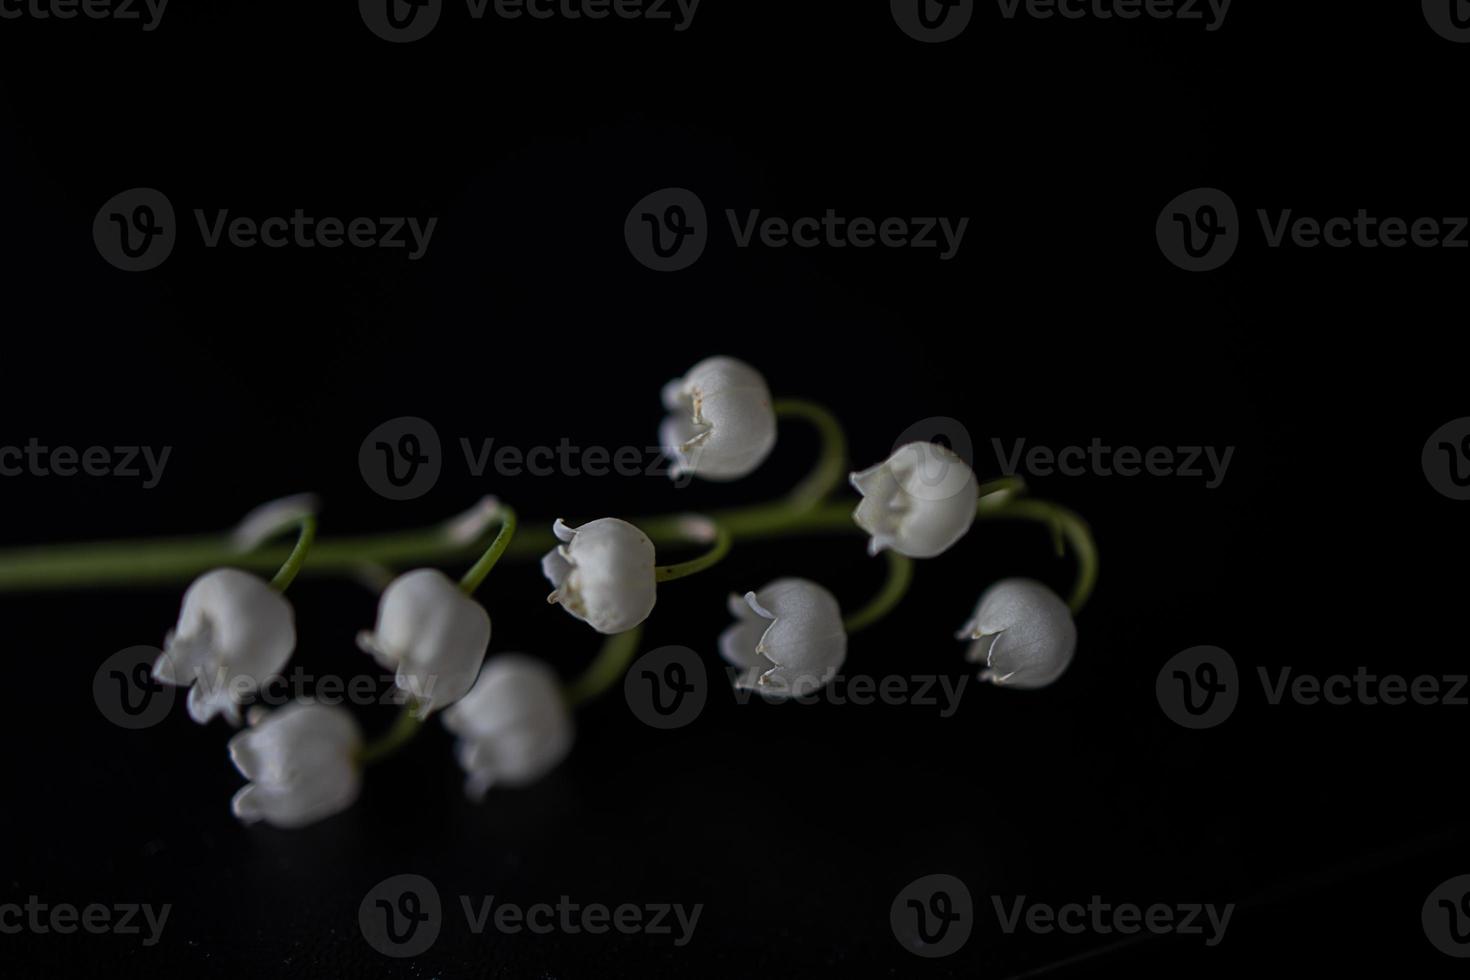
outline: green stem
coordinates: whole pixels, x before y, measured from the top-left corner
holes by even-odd
[[[317,528],[317,520],[314,514],[307,514],[300,519],[299,524],[300,529],[296,543],[289,555],[269,584],[279,592],[284,593],[294,580],[303,565],[315,539]]]
[[[912,581],[914,564],[912,560],[889,549],[885,554],[888,566],[886,579],[882,588],[866,606],[845,618],[844,627],[848,634],[857,632],[877,622],[898,606],[908,590]]]
[[[365,767],[381,761],[396,752],[414,738],[423,726],[422,720],[417,716],[415,703],[411,698],[403,707],[391,727],[382,735],[365,746],[358,755],[359,764]]]
[[[995,507],[981,507],[977,512],[977,519],[999,519],[1018,518],[1043,523],[1052,531],[1058,555],[1064,555],[1069,544],[1078,565],[1077,577],[1068,604],[1074,614],[1080,612],[1090,596],[1097,581],[1099,561],[1098,552],[1088,524],[1076,513],[1060,505],[1048,501],[1032,499],[1017,499],[1003,502]]]
[[[828,409],[816,403],[799,399],[779,399],[772,404],[777,418],[797,418],[807,422],[815,427],[821,440],[821,447],[817,462],[810,474],[787,495],[785,504],[794,510],[804,511],[822,502],[844,482],[847,471],[847,452],[846,439],[840,423]]]
[[[713,543],[709,551],[700,557],[680,563],[655,567],[656,582],[664,583],[693,575],[718,563],[730,552],[733,539],[729,531],[717,523],[704,517],[691,516],[685,519],[687,536],[693,540]]]
[[[500,523],[499,532],[477,562],[465,573],[460,582],[460,588],[468,595],[473,595],[491,570],[507,550],[516,532],[518,519],[515,510],[509,506],[500,503],[495,513]]]
[[[639,626],[628,631],[610,636],[593,662],[576,680],[565,688],[565,698],[571,706],[576,707],[595,699],[619,681],[626,671],[638,649],[643,627]]]

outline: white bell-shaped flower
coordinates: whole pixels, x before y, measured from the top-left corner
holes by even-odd
[[[388,585],[380,599],[375,630],[358,633],[358,647],[373,655],[382,667],[395,670],[395,686],[416,704],[415,713],[422,719],[432,711],[454,703],[470,689],[485,658],[491,635],[491,622],[487,611],[439,569],[420,569],[404,573]]]
[[[573,529],[558,518],[553,529],[561,544],[542,558],[542,571],[555,588],[548,598],[604,635],[624,632],[644,622],[656,603],[655,549],[651,540],[634,525],[614,518],[602,518]]]
[[[785,578],[771,582],[758,591],[748,592],[743,598],[731,594],[728,607],[737,620],[718,639],[723,658],[742,671],[735,686],[777,697],[802,696],[812,693],[831,681],[846,658],[847,637],[838,603],[830,592],[814,582],[798,578]]]
[[[261,821],[286,829],[307,825],[345,810],[358,798],[361,778],[357,756],[362,746],[362,734],[350,713],[342,707],[296,702],[264,715],[261,720],[232,738],[229,744],[230,757],[241,774],[252,781],[233,796],[232,811],[247,825]]]
[[[1073,658],[1077,635],[1075,623],[1065,602],[1046,586],[1028,579],[1012,578],[995,583],[983,593],[972,617],[958,633],[956,638],[973,640],[965,656],[969,662],[984,662],[987,667],[978,675],[982,681],[1016,688],[1040,688],[1048,685],[1062,675]]]
[[[572,717],[555,674],[544,662],[522,654],[505,654],[490,658],[470,692],[442,715],[445,726],[458,737],[456,756],[467,774],[465,791],[472,799],[481,799],[492,785],[518,787],[537,780],[559,764],[569,752],[574,738]]]
[[[198,723],[206,723],[217,714],[224,714],[233,724],[240,724],[240,703],[285,668],[296,643],[293,609],[287,599],[262,579],[241,570],[224,568],[206,573],[194,581],[185,592],[179,619],[164,641],[164,651],[154,664],[153,675],[158,681],[175,686],[192,686],[187,699],[188,714]]]
[[[914,559],[936,557],[957,542],[968,530],[975,516],[979,487],[971,467],[953,451],[933,443],[917,442],[900,447],[883,463],[850,476],[851,483],[863,497],[853,515],[857,524],[870,535],[869,552],[875,555],[887,548]]]
[[[769,454],[776,443],[776,419],[769,390],[761,374],[744,362],[724,355],[701,360],[683,377],[668,383],[662,391],[663,402],[669,413],[660,429],[661,445],[673,461],[670,475],[676,478],[688,474],[715,481],[729,481],[745,476],[757,468]]]

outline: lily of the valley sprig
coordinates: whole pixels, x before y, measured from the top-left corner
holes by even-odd
[[[366,769],[404,750],[434,713],[452,735],[471,800],[535,782],[558,766],[574,747],[574,711],[619,686],[664,589],[677,589],[686,609],[701,591],[678,582],[716,566],[735,546],[795,537],[860,533],[885,567],[881,587],[864,601],[851,603],[817,581],[787,575],[749,584],[725,599],[734,621],[712,645],[736,669],[735,685],[775,699],[801,699],[833,681],[849,659],[867,656],[856,637],[899,607],[921,563],[941,560],[962,571],[961,543],[979,524],[1000,519],[1036,522],[1050,531],[1058,553],[1074,555],[1077,577],[1066,601],[1042,583],[1022,578],[974,584],[980,599],[959,634],[982,679],[1009,690],[1045,688],[1063,676],[1077,647],[1076,618],[1097,582],[1097,554],[1087,524],[1065,507],[1028,497],[1018,478],[981,482],[968,464],[947,447],[921,442],[903,444],[875,465],[850,473],[844,434],[831,412],[807,400],[774,398],[757,368],[728,356],[708,357],[663,387],[661,439],[676,475],[724,483],[749,475],[774,456],[779,425],[793,421],[815,428],[822,446],[809,474],[783,498],[725,510],[625,518],[594,515],[521,529],[514,510],[491,496],[447,523],[417,531],[318,540],[315,498],[291,497],[260,507],[226,535],[0,551],[0,591],[189,582],[153,673],[163,683],[188,687],[187,714],[202,725],[218,718],[241,729],[229,742],[229,756],[247,781],[231,805],[241,822],[301,827],[347,810],[358,798]],[[381,588],[375,622],[356,632],[358,646],[393,674],[400,715],[376,738],[366,739],[351,711],[302,701],[269,712],[247,704],[296,654],[295,613],[284,593],[298,577],[350,577]],[[554,604],[604,638],[583,672],[564,682],[557,667],[528,653],[493,652],[491,611],[476,596],[497,561],[539,559]],[[495,591],[489,601],[504,616],[539,598]],[[858,493],[857,501],[834,498],[845,479]],[[442,567],[473,562],[456,582]]]

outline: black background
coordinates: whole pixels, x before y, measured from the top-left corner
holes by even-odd
[[[182,712],[138,734],[110,726],[90,697],[96,665],[119,648],[162,640],[183,588],[0,595],[6,668],[0,900],[173,903],[158,946],[119,936],[0,935],[8,975],[384,976],[1017,975],[1097,950],[1107,937],[1003,936],[988,899],[1241,902],[1222,945],[1161,937],[1055,969],[1055,974],[1234,975],[1245,967],[1389,967],[1433,977],[1457,968],[1424,939],[1419,906],[1439,882],[1470,870],[1460,815],[1464,707],[1265,706],[1254,671],[1464,673],[1458,572],[1465,508],[1434,493],[1419,466],[1424,439],[1463,409],[1463,251],[1266,248],[1254,209],[1412,217],[1465,215],[1462,83],[1470,52],[1431,33],[1417,5],[1236,3],[1218,33],[1184,22],[1005,21],[986,3],[961,39],[923,46],[898,31],[885,4],[704,2],[688,32],[649,22],[472,21],[452,2],[432,37],[397,47],[370,35],[353,5],[172,4],[155,33],[119,23],[0,21],[0,277],[6,296],[0,364],[0,444],[173,446],[164,481],[152,491],[119,479],[3,479],[5,545],[217,530],[269,497],[308,488],[324,495],[323,535],[427,525],[494,491],[534,522],[721,506],[767,498],[798,479],[815,444],[795,428],[750,480],[677,489],[656,478],[471,479],[454,451],[459,436],[517,444],[646,445],[656,440],[659,386],[708,354],[733,353],[762,369],[776,394],[823,400],[846,422],[856,463],[875,463],[917,419],[953,415],[974,435],[981,477],[999,475],[991,439],[1049,445],[1237,447],[1221,488],[1184,478],[1034,477],[1033,492],[1079,509],[1094,525],[1104,565],[1071,671],[1042,693],[970,688],[953,718],[919,706],[735,705],[719,685],[697,723],[671,734],[641,726],[616,693],[581,713],[575,754],[538,786],[468,805],[442,728],[376,770],[351,811],[297,833],[236,824],[224,724],[198,728]],[[425,259],[371,251],[203,249],[191,224],[161,269],[128,276],[99,259],[89,229],[102,202],[135,185],[163,189],[186,222],[195,206],[244,214],[439,215]],[[1071,571],[1035,528],[995,525],[921,568],[909,601],[850,647],[849,672],[964,675],[961,645],[949,639],[989,581],[1030,574],[1065,590]],[[853,537],[750,545],[712,572],[663,588],[646,645],[687,644],[714,666],[725,595],[789,573],[818,578],[852,603],[882,578]],[[735,249],[722,223],[725,207],[783,215],[970,216],[961,254]],[[472,936],[456,913],[458,896],[706,905],[690,946],[651,936]],[[495,571],[482,595],[496,623],[492,651],[527,650],[572,677],[597,649],[592,632],[542,601],[546,586],[528,562]],[[1153,680],[1169,655],[1204,642],[1225,647],[1251,680],[1238,712],[1220,729],[1187,733],[1158,710]],[[691,270],[660,276],[630,258],[621,225],[634,201],[666,185],[695,189],[717,219],[712,246]],[[357,932],[357,903],[376,881],[406,871],[432,878],[452,913],[434,949],[413,963],[384,959]],[[1224,188],[1240,207],[1246,241],[1222,271],[1190,276],[1162,259],[1152,229],[1164,202],[1197,185]],[[386,502],[362,482],[356,451],[371,427],[402,414],[430,419],[450,449],[444,478],[419,501]],[[958,955],[924,962],[893,941],[888,903],[914,877],[956,874],[977,898],[977,932]],[[303,579],[294,589],[301,665],[346,675],[368,669],[351,636],[372,621],[375,597],[355,583]],[[359,709],[369,731],[388,725],[390,708]]]

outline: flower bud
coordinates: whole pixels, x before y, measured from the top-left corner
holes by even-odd
[[[574,529],[558,519],[552,529],[562,544],[542,558],[542,571],[555,588],[548,598],[604,635],[624,632],[642,623],[651,612],[656,601],[655,548],[650,539],[634,525],[614,518],[603,518]]]
[[[863,497],[853,515],[857,525],[870,534],[869,553],[875,555],[887,548],[911,558],[933,558],[948,549],[966,533],[974,519],[978,498],[978,485],[970,465],[950,450],[932,443],[914,442],[897,449],[884,463],[850,475],[851,483]]]
[[[485,609],[438,569],[419,569],[399,576],[382,592],[374,630],[358,633],[358,647],[374,656],[381,667],[396,670],[396,687],[416,703],[415,713],[422,719],[432,711],[454,703],[470,689],[483,662],[491,636],[491,621]]]
[[[776,421],[770,393],[762,376],[754,368],[734,358],[721,356],[700,361],[682,378],[670,382],[663,390],[663,401],[669,412],[660,430],[661,445],[673,461],[670,474],[675,478],[689,474],[716,481],[729,481],[745,476],[756,469],[770,453],[776,441]]]
[[[999,685],[1021,688],[1041,688],[1059,678],[1071,661],[1076,643],[1077,631],[1069,608],[1052,590],[1033,580],[1013,578],[995,583],[983,593],[972,617],[958,633],[956,638],[974,640],[965,654],[968,661],[986,663],[979,679]]]
[[[221,713],[237,726],[240,722],[240,702],[285,668],[296,643],[293,611],[287,599],[263,580],[239,569],[223,568],[206,573],[194,581],[185,592],[179,619],[164,641],[164,651],[154,664],[153,676],[162,683],[191,687],[186,703],[191,719],[202,724]]]
[[[725,660],[743,671],[735,686],[779,697],[808,695],[830,682],[845,660],[847,639],[838,602],[828,590],[813,582],[796,577],[776,580],[759,590],[729,597],[729,609],[738,621],[720,636],[719,649]]]
[[[359,795],[361,780],[356,756],[362,746],[362,735],[350,713],[340,707],[299,701],[264,715],[261,721],[230,739],[229,752],[234,765],[251,783],[237,792],[232,801],[233,813],[247,825],[261,821],[283,828],[297,828],[325,818],[349,808]]]
[[[542,661],[520,654],[503,654],[489,660],[469,693],[442,715],[445,726],[459,738],[455,753],[467,774],[465,791],[472,799],[481,799],[492,785],[516,787],[535,781],[557,766],[571,750],[574,734],[571,712],[562,696],[556,674]]]

